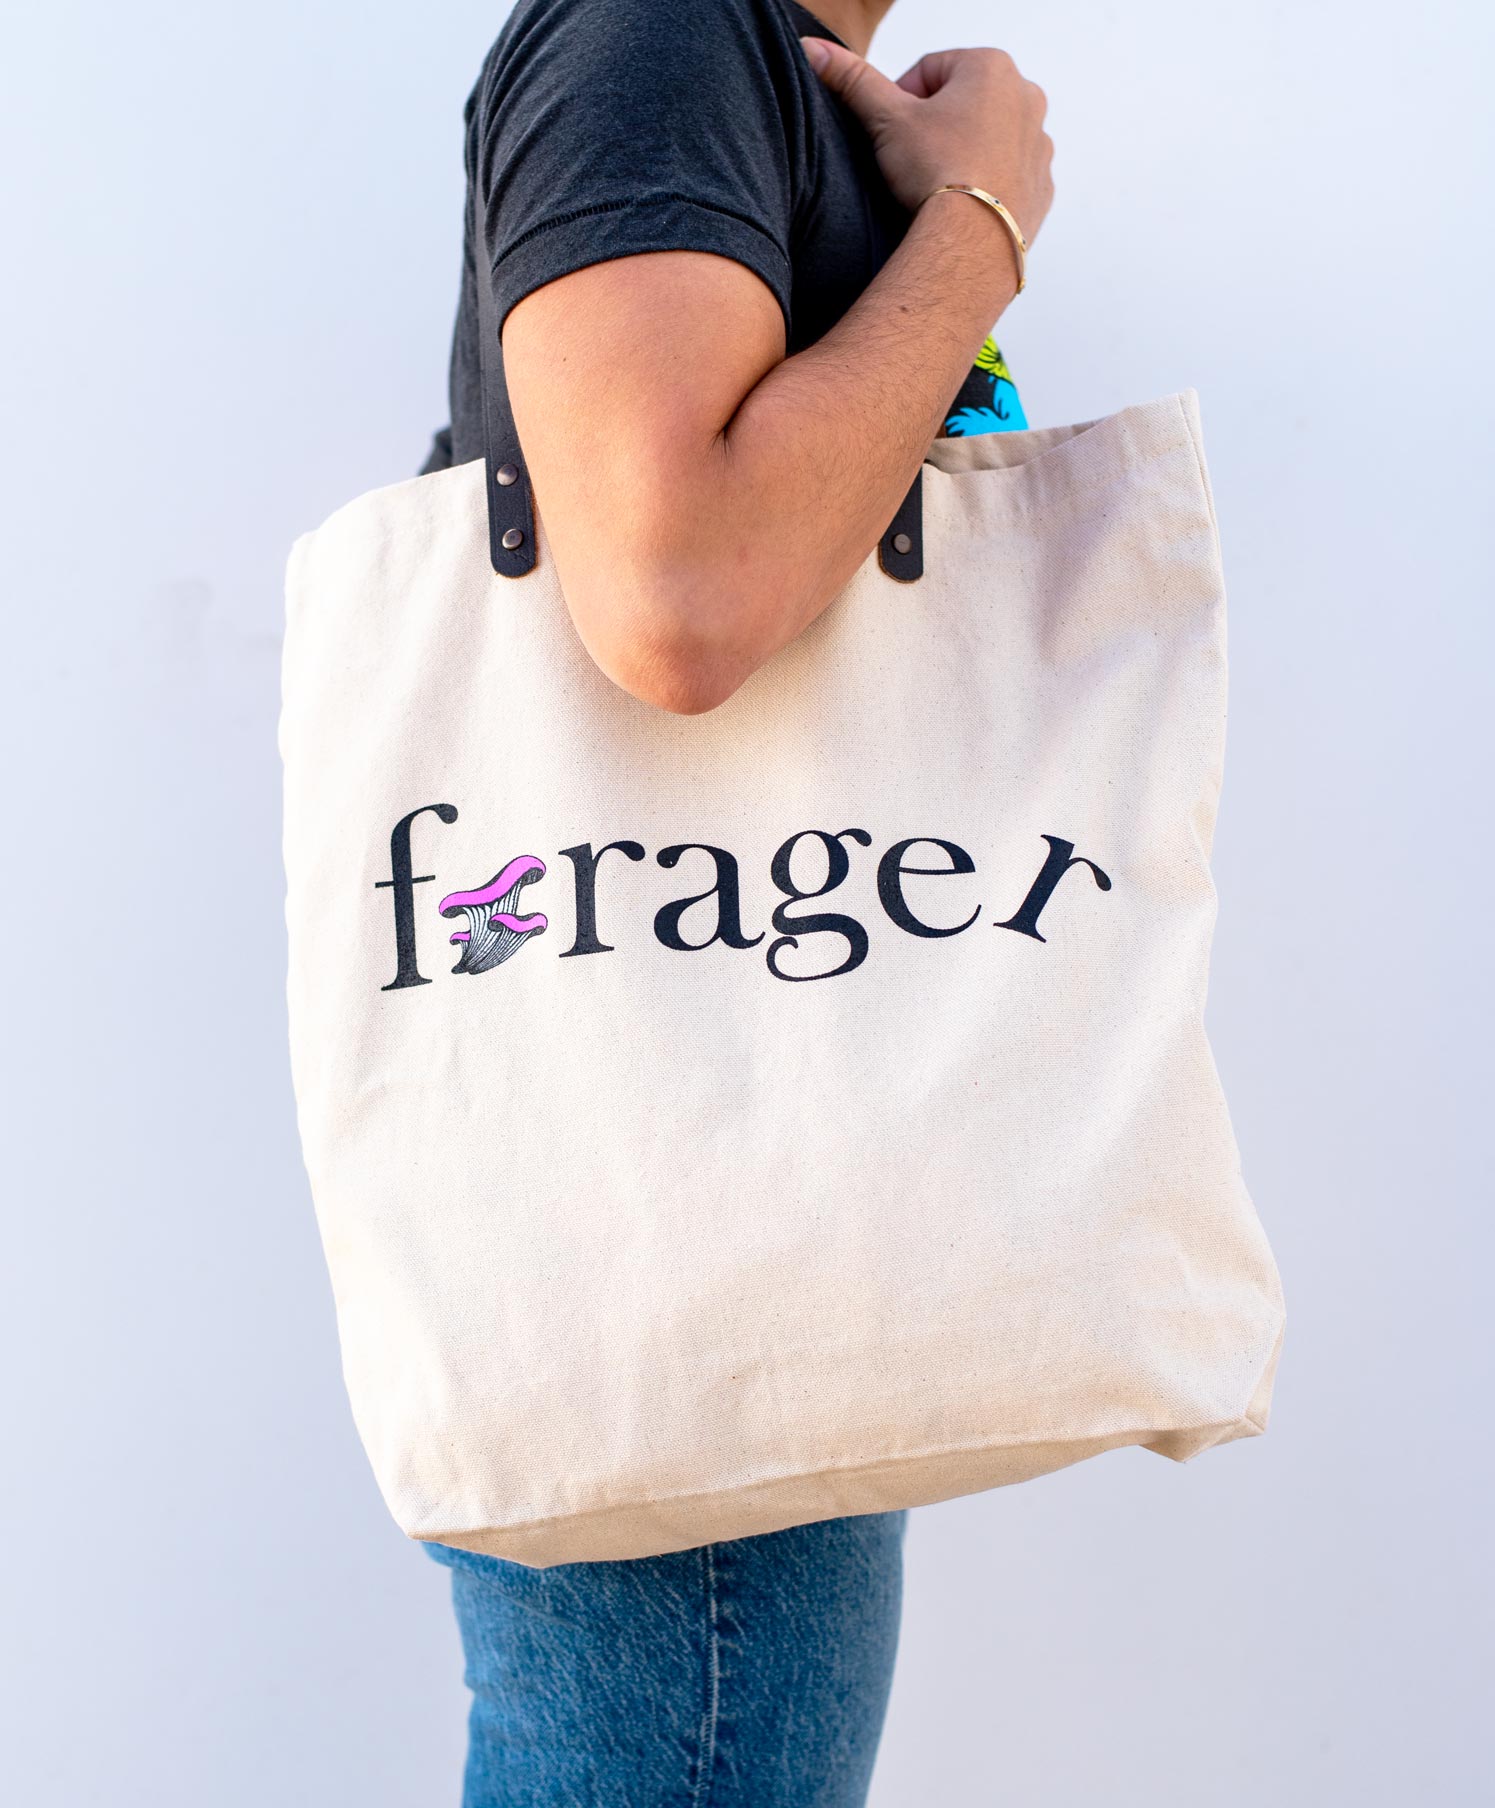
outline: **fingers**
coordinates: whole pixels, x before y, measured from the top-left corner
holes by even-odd
[[[898,86],[846,47],[824,39],[805,37],[800,40],[808,60],[824,85],[842,99],[871,132],[881,128],[907,97]]]
[[[917,98],[927,98],[955,80],[970,82],[1005,82],[1022,81],[1011,55],[1003,50],[983,47],[950,49],[928,53],[900,77],[896,85],[905,92]]]
[[[943,50],[926,54],[897,80],[896,86],[916,98],[926,99],[945,85],[961,58],[972,53],[956,50]]]

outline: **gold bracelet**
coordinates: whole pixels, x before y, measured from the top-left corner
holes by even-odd
[[[1004,204],[993,195],[978,187],[959,184],[945,184],[930,193],[955,192],[969,195],[986,205],[1000,218],[1011,239],[1017,266],[1017,293],[1021,293],[1026,286],[1026,264],[1027,242],[1015,218]]]

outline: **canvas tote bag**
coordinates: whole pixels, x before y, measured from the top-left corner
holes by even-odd
[[[358,1427],[389,1508],[407,1534],[538,1565],[654,1554],[840,1515],[904,1507],[1028,1478],[1123,1445],[1179,1459],[1265,1428],[1284,1315],[1276,1270],[1247,1193],[1201,1018],[1215,899],[1208,860],[1221,772],[1226,667],[1218,544],[1193,395],[1173,396],[1082,426],[937,442],[880,550],[818,619],[717,710],[685,718],[645,705],[604,678],[578,641],[534,510],[496,359],[487,360],[488,458],[364,494],[296,543],[289,564],[282,723],[291,1046],[300,1131],[335,1295],[345,1375]]]

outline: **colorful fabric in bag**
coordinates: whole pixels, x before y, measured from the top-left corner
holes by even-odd
[[[1246,1191],[1202,1019],[1215,898],[1208,861],[1221,769],[1226,671],[1221,566],[1193,396],[1185,394],[1083,426],[936,441],[923,472],[923,578],[901,585],[870,559],[826,612],[719,709],[693,718],[660,713],[609,683],[579,644],[542,537],[532,572],[508,581],[490,569],[481,460],[363,495],[298,542],[290,558],[282,720],[291,1043],[301,1136],[335,1292],[347,1384],[360,1432],[392,1514],[410,1535],[537,1564],[652,1554],[826,1517],[907,1506],[1024,1479],[1127,1444],[1179,1459],[1265,1428],[1284,1317],[1277,1273]]]

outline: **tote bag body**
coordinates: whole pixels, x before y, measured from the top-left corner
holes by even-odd
[[[657,711],[611,684],[579,644],[542,537],[531,574],[508,582],[489,567],[482,460],[372,492],[296,543],[290,561],[282,723],[292,1059],[303,1147],[332,1278],[347,1385],[359,1430],[391,1512],[408,1534],[535,1564],[649,1555],[837,1515],[904,1507],[1024,1479],[1125,1444],[1180,1458],[1265,1428],[1283,1318],[1277,1272],[1247,1194],[1202,1020],[1215,899],[1208,858],[1221,773],[1226,665],[1218,546],[1192,395],[1077,427],[936,443],[923,472],[924,578],[898,584],[870,558],[830,608],[717,710],[690,718]]]

